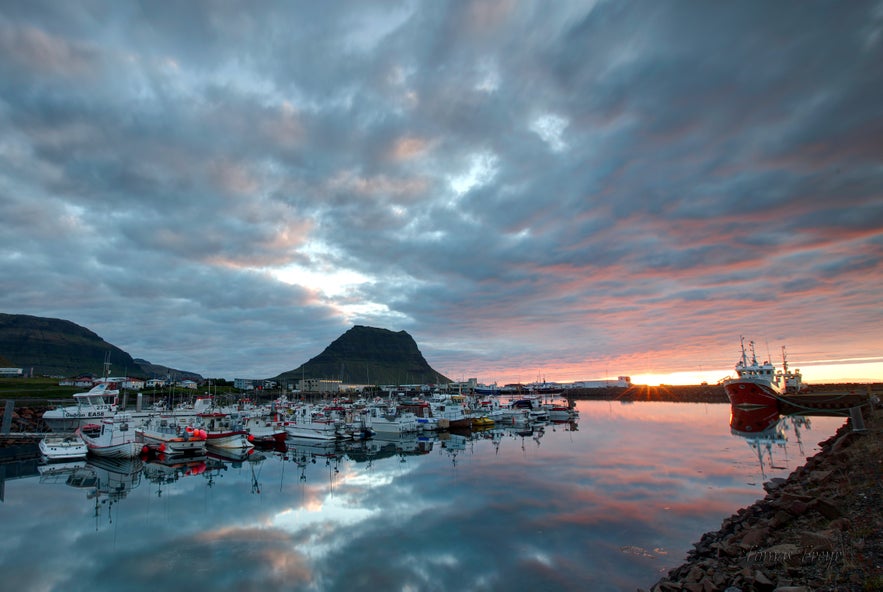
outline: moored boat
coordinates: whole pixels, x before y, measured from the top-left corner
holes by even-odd
[[[42,418],[50,431],[57,432],[71,432],[88,423],[94,423],[113,416],[117,412],[119,391],[116,384],[112,382],[101,382],[88,391],[74,394],[74,405],[70,405],[47,410],[43,413]]]
[[[139,455],[142,445],[137,439],[131,416],[125,413],[115,415],[111,418],[102,419],[100,423],[93,423],[87,424],[77,429],[76,434],[83,439],[90,453],[101,457],[118,458],[134,458]]]
[[[183,426],[175,422],[173,418],[159,416],[150,419],[136,430],[136,436],[143,445],[142,452],[147,450],[164,453],[168,455],[194,454],[205,453],[207,435],[205,431],[189,425]]]
[[[210,447],[245,450],[255,447],[248,431],[244,429],[239,419],[225,413],[206,413],[198,415],[200,421],[197,425],[206,435],[205,445]]]
[[[735,365],[736,377],[723,379],[722,383],[731,404],[735,406],[774,406],[778,404],[782,395],[799,391],[802,386],[800,371],[792,371],[788,368],[783,349],[783,371],[778,371],[770,361],[758,362],[753,341],[749,342],[750,358],[745,346],[744,336],[741,340],[741,356]]]
[[[73,435],[47,435],[40,441],[38,446],[41,453],[48,461],[67,461],[81,459],[85,459],[87,455],[88,449],[82,438],[75,434]]]
[[[293,414],[291,418],[282,424],[289,437],[331,441],[339,438],[339,430],[342,426],[341,422],[336,421],[322,412],[312,410],[308,408],[304,408]]]
[[[369,406],[367,410],[366,418],[369,426],[376,434],[394,434],[396,435],[417,432],[420,428],[417,417],[413,412],[400,410],[383,406]]]

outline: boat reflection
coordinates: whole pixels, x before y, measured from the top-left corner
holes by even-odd
[[[768,469],[788,469],[788,451],[789,433],[793,433],[802,460],[806,455],[802,438],[802,431],[811,429],[811,420],[809,414],[824,416],[836,415],[830,411],[818,411],[783,414],[780,406],[749,406],[731,405],[730,425],[731,433],[746,440],[748,444],[755,452],[760,468],[762,477],[766,482]],[[774,453],[783,455],[782,464],[777,464],[774,458]],[[842,415],[842,411],[835,414]]]
[[[205,452],[195,455],[152,454],[143,458],[114,459],[91,456],[84,461],[48,464],[39,467],[41,483],[61,484],[86,491],[88,499],[95,500],[95,516],[106,512],[110,524],[112,508],[141,484],[142,477],[154,486],[156,497],[162,497],[170,485],[186,477],[202,477],[209,489],[227,469],[239,469],[246,466],[250,469],[252,493],[261,494],[260,464],[271,456],[282,462],[293,462],[297,467],[298,479],[302,484],[320,475],[309,476],[309,472],[326,472],[332,488],[344,462],[370,469],[375,461],[394,458],[405,464],[411,458],[436,453],[449,456],[452,466],[456,467],[460,455],[473,453],[474,445],[480,441],[491,441],[497,454],[503,441],[510,440],[520,442],[521,451],[540,446],[547,428],[573,430],[576,422],[483,428],[479,430],[382,434],[366,440],[343,440],[331,441],[289,437],[283,446],[257,451],[253,448],[241,451],[207,446]]]
[[[154,459],[144,464],[143,471],[144,477],[150,482],[157,485],[156,497],[162,497],[163,486],[171,484],[183,477],[195,476],[204,474],[208,468],[209,458],[204,454],[194,456],[171,456],[159,455]]]

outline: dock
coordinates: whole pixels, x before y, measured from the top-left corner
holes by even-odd
[[[863,391],[859,388],[850,390],[821,390],[813,389],[798,393],[782,395],[779,398],[781,412],[786,415],[793,414],[808,413],[814,411],[842,411],[845,415],[851,409],[864,407],[879,401],[883,391],[872,389],[870,384]]]

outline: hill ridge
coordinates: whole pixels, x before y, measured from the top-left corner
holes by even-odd
[[[449,382],[448,378],[432,368],[421,353],[413,337],[404,330],[396,332],[392,330],[361,325],[355,325],[336,339],[318,355],[294,369],[282,373],[274,379],[283,382],[292,382],[304,378],[336,380],[349,384],[424,384]]]

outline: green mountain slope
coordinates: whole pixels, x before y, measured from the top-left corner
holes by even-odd
[[[82,373],[103,374],[105,356],[109,353],[110,373],[117,376],[124,375],[148,377],[173,375],[179,378],[202,379],[199,374],[171,369],[151,364],[143,360],[134,360],[131,355],[106,341],[90,330],[66,320],[25,315],[0,313],[0,358],[6,359],[11,367],[21,367],[27,375],[32,371],[34,375],[72,376]]]
[[[59,319],[0,313],[0,354],[28,373],[33,368],[34,375],[52,375],[67,376],[79,373],[102,374],[105,355],[109,352],[112,373],[118,375],[123,374],[127,368],[131,371],[139,369],[137,365],[129,354],[106,341],[93,332],[70,321]]]
[[[323,352],[297,368],[281,374],[274,379],[283,383],[288,383],[305,378],[339,380],[348,384],[420,384],[450,382],[447,378],[430,367],[411,336],[406,331],[394,332],[390,330],[356,325],[332,342]]]

